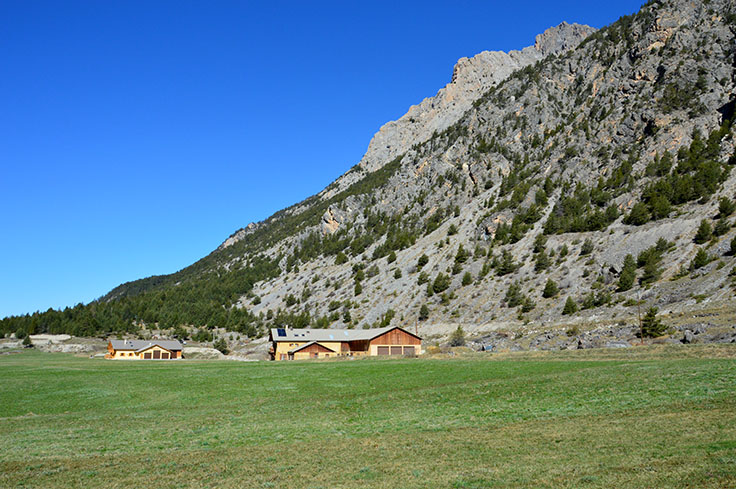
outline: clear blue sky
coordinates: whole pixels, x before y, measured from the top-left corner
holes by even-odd
[[[358,162],[377,129],[449,82],[456,59],[486,50],[510,50],[533,44],[535,34],[564,20],[600,27],[637,10],[644,0],[603,2],[575,1],[373,1],[369,2],[139,1],[59,1],[3,0],[0,5],[0,317],[89,302],[122,282],[181,269],[209,253],[235,230],[313,194]]]

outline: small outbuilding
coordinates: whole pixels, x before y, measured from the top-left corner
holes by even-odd
[[[109,359],[146,360],[169,360],[182,358],[182,344],[177,340],[110,340],[108,343],[108,352],[104,357]]]

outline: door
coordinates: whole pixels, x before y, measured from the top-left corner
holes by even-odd
[[[401,355],[402,353],[402,347],[400,346],[391,346],[390,349],[390,354],[393,355]]]
[[[415,355],[415,347],[413,346],[407,346],[405,347],[404,348],[404,354],[407,355],[411,355],[411,356]]]
[[[153,353],[153,359],[160,359],[161,357],[161,351],[159,350],[154,350]]]
[[[151,354],[150,352],[146,352],[145,354],[144,352],[144,359],[151,359],[152,357],[151,358]]]
[[[377,349],[377,353],[379,356],[384,355],[389,355],[389,347],[387,346],[378,346]]]

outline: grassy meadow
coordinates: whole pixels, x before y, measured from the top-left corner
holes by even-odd
[[[90,487],[127,488],[149,483],[155,487],[270,488],[642,488],[736,488],[736,346],[685,346],[536,354],[480,355],[445,358],[266,363],[212,362],[130,362],[97,360],[32,351],[0,356],[0,487]]]

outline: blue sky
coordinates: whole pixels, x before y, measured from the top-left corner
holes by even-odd
[[[449,82],[456,59],[486,50],[518,49],[533,43],[536,34],[565,20],[600,27],[637,10],[643,0],[634,1],[406,2],[397,1],[341,2],[67,1],[4,0],[0,8],[0,317],[89,302],[122,282],[181,269],[209,253],[235,230],[315,193],[359,161],[374,133],[386,122],[400,117],[408,109]]]

